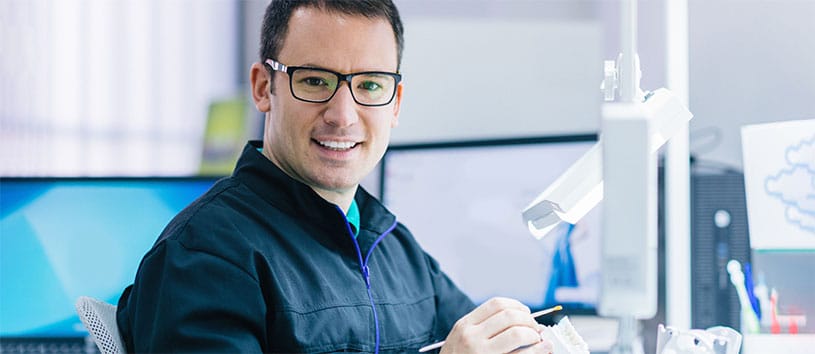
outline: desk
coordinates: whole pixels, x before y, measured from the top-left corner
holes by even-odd
[[[809,333],[804,334],[756,334],[746,335],[743,340],[742,350],[741,354],[790,353],[810,353],[815,352],[815,334]]]

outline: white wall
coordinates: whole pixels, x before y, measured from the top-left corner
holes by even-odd
[[[690,83],[690,109],[695,115],[691,125],[691,151],[697,151],[701,158],[723,162],[741,168],[740,125],[798,119],[815,119],[815,1],[809,0],[734,0],[718,1],[692,0],[689,7]],[[718,131],[721,137],[719,144],[707,149],[716,140],[711,130]]]
[[[393,132],[393,142],[424,142],[562,134],[593,133],[598,128],[601,95],[598,86],[602,79],[600,27],[593,22],[565,22],[521,20],[464,19],[460,18],[444,19],[405,19],[406,35],[402,69],[405,87],[399,126]]]

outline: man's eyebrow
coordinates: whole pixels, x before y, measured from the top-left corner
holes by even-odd
[[[291,66],[295,66],[326,70],[342,74],[349,74],[369,72],[383,72],[392,73],[390,72],[396,73],[396,71],[390,71],[386,69],[382,69],[374,68],[367,69],[357,70],[350,72],[345,73],[329,68],[317,64],[309,63],[304,63],[300,65],[288,65]]]

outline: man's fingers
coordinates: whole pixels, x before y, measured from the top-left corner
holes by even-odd
[[[540,342],[529,346],[521,347],[510,353],[515,354],[529,354],[533,353],[538,354],[553,354],[554,350],[553,349],[553,345],[549,342],[544,340]]]
[[[533,346],[541,342],[541,338],[539,332],[532,328],[525,326],[513,326],[496,335],[488,341],[488,351],[494,353],[509,353],[521,347]]]
[[[525,326],[537,332],[538,324],[532,316],[528,312],[514,308],[510,309],[504,309],[497,312],[479,324],[478,327],[491,338],[511,327],[518,326]]]
[[[540,354],[554,354],[554,346],[550,341],[543,337],[543,331],[546,330],[546,327],[542,325],[537,325],[537,331],[540,336],[541,341],[535,344],[530,345],[526,346],[522,346],[511,352],[513,354],[529,354],[533,353]]]
[[[484,303],[457,321],[447,338],[446,343],[442,348],[442,353],[474,352],[499,353],[507,353],[522,347],[533,346],[541,341],[537,323],[531,315],[529,308],[516,300],[505,298],[493,298]]]
[[[479,306],[461,319],[464,320],[464,324],[479,324],[491,317],[502,310],[509,309],[513,309],[527,313],[531,313],[528,307],[516,300],[507,298],[495,297],[497,298],[492,298]]]

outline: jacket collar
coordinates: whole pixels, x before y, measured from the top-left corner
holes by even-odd
[[[313,220],[329,231],[341,230],[347,232],[343,213],[337,206],[325,200],[308,186],[292,178],[286,174],[257,149],[262,147],[261,141],[249,141],[245,147],[237,163],[233,176],[243,182],[264,199],[286,213],[309,220]],[[393,224],[395,217],[383,205],[360,186],[354,196],[359,208],[361,222],[360,229],[372,231],[378,235],[384,232]]]

